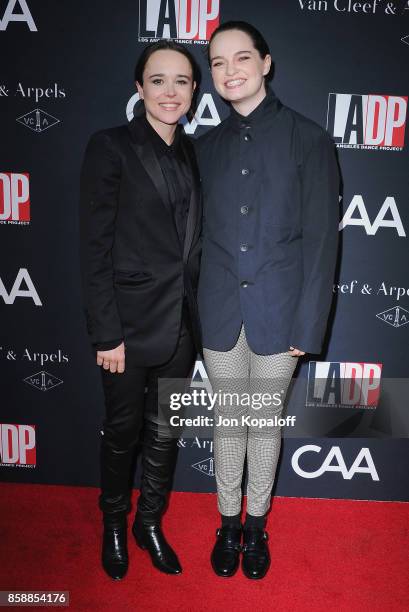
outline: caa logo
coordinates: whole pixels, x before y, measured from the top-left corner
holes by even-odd
[[[154,38],[179,39],[187,42],[194,41],[208,41],[219,24],[219,0],[139,0],[139,40]]]
[[[0,297],[2,297],[6,305],[12,305],[17,297],[26,298],[31,298],[36,306],[42,306],[42,303],[37,292],[27,269],[20,268],[9,294],[1,278],[0,279]]]
[[[13,464],[17,466],[36,466],[36,446],[35,425],[0,424],[0,465],[6,466]]]
[[[355,474],[359,473],[364,474],[369,474],[373,481],[379,481],[379,477],[369,449],[362,447],[349,470],[347,467],[339,446],[333,446],[320,467],[312,471],[307,471],[299,466],[299,461],[302,455],[309,452],[320,453],[322,448],[316,445],[305,445],[296,450],[293,455],[291,461],[292,468],[298,476],[309,479],[319,477],[326,472],[340,472],[344,480],[351,480]]]
[[[0,16],[0,31],[6,31],[10,22],[25,22],[30,30],[36,32],[37,28],[29,9],[26,0],[9,0],[2,19]],[[16,12],[14,12],[15,7],[20,9]]]
[[[211,94],[209,93],[204,93],[200,100],[195,115],[190,123],[185,117],[180,121],[183,124],[185,133],[190,135],[195,133],[198,125],[211,126],[217,126],[221,121],[220,117]],[[132,120],[134,116],[134,110],[137,103],[140,99],[139,94],[135,93],[128,101],[126,109],[126,113],[128,121]],[[206,117],[202,116],[206,113]]]
[[[7,224],[28,225],[30,221],[30,201],[29,178],[29,174],[25,173],[0,173],[0,223]]]
[[[366,363],[320,362],[309,362],[306,405],[348,408],[376,408],[379,401],[382,364]]]
[[[362,195],[354,195],[339,225],[339,231],[343,230],[346,226],[361,226],[365,229],[367,236],[374,236],[380,228],[391,228],[395,229],[399,237],[406,237],[406,233],[399,212],[395,198],[391,196],[386,197],[376,216],[372,223],[369,217]]]
[[[402,150],[404,146],[405,130],[408,96],[378,95],[362,95],[330,93],[328,98],[327,129],[332,135],[337,146],[341,148],[382,149]]]

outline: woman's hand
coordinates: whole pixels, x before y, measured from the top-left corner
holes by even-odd
[[[305,352],[304,352],[300,350],[290,346],[290,355],[298,357],[305,355]]]
[[[103,351],[97,351],[97,364],[102,367],[106,370],[110,370],[111,373],[123,373],[125,370],[125,346],[123,341],[119,346],[114,349]]]

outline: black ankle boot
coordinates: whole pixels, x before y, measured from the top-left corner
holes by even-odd
[[[127,527],[126,516],[120,517],[113,515],[104,515],[104,526],[102,550],[102,564],[105,571],[112,579],[119,580],[123,578],[127,572],[128,566],[127,535]]]
[[[239,527],[232,525],[225,525],[216,531],[217,539],[211,555],[211,562],[213,569],[218,576],[229,577],[233,576],[236,572],[239,564],[239,559],[241,548],[241,541],[242,531],[241,526]]]
[[[242,565],[243,572],[247,578],[254,579],[262,579],[266,574],[270,565],[270,557],[267,542],[268,538],[267,534],[263,529],[255,527],[249,527],[244,530],[244,539]]]
[[[136,518],[132,527],[132,531],[137,544],[141,549],[145,549],[149,552],[153,565],[162,572],[169,574],[181,574],[182,568],[176,554],[166,540],[159,522],[146,524]]]

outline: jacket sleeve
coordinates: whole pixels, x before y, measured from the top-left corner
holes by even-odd
[[[81,172],[80,191],[80,253],[83,296],[88,333],[94,347],[117,342],[116,346],[122,341],[123,331],[116,301],[113,283],[112,248],[114,239],[121,169],[120,157],[114,150],[110,136],[102,131],[91,137],[86,150]]]
[[[333,143],[324,131],[319,140],[309,152],[302,168],[302,240],[303,262],[303,287],[293,323],[290,345],[303,351],[316,354],[321,352],[333,295],[333,284],[337,254],[339,214],[339,172]]]

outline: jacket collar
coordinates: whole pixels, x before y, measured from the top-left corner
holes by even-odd
[[[271,88],[267,87],[267,92],[265,97],[260,103],[249,115],[246,116],[240,115],[232,106],[229,118],[230,125],[235,130],[246,129],[246,126],[254,127],[263,124],[266,119],[271,120],[272,117],[275,117],[282,107],[280,100],[276,96],[274,92]]]

